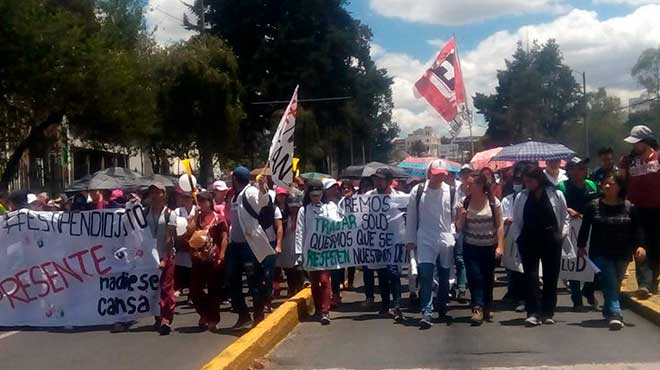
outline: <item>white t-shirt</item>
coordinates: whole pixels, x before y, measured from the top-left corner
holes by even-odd
[[[152,235],[157,241],[157,249],[160,259],[167,255],[167,242],[166,244],[167,230],[167,226],[176,227],[177,225],[177,217],[174,212],[169,212],[169,220],[165,219],[167,207],[164,207],[158,215],[153,214],[150,207],[146,209],[144,214],[149,228]]]
[[[266,230],[265,230],[268,237],[271,242],[275,242],[277,240],[276,235],[275,225],[273,222],[273,225]],[[274,219],[277,220],[282,220],[282,213],[279,207],[275,206],[274,205],[275,211],[275,215]]]
[[[566,174],[566,171],[562,169],[559,169],[559,172],[557,177],[556,178],[550,175],[547,171],[548,170],[544,170],[544,173],[550,182],[554,184],[556,186],[563,181],[568,180],[568,178]]]

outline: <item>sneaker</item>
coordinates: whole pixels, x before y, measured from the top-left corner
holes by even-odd
[[[474,307],[472,310],[472,315],[470,319],[472,326],[478,326],[482,324],[484,319],[484,315],[481,308],[479,307]]]
[[[555,320],[551,317],[550,317],[543,319],[543,324],[546,325],[553,325],[555,324]]]
[[[528,327],[535,327],[541,325],[541,321],[535,316],[529,316],[525,321],[525,326]]]
[[[198,328],[203,331],[205,331],[209,330],[209,325],[205,320],[201,319],[198,322]]]
[[[643,300],[649,299],[651,296],[651,294],[648,288],[643,287],[643,288],[638,289],[636,293],[638,299]]]
[[[524,302],[519,302],[517,306],[515,308],[515,312],[521,313],[526,311],[526,307]]]
[[[393,310],[393,317],[394,321],[401,322],[405,320],[401,310],[397,308]]]
[[[464,291],[459,290],[458,294],[457,295],[457,299],[458,303],[463,304],[467,303],[466,294],[466,292]]]
[[[430,317],[424,315],[420,321],[420,328],[426,330],[426,329],[430,329],[433,325],[433,324]]]
[[[624,324],[621,318],[611,318],[609,321],[608,325],[610,329],[610,330],[617,331],[623,329],[625,325]]]
[[[320,323],[324,326],[330,325],[331,322],[330,317],[328,313],[323,313],[320,320]]]
[[[159,333],[161,336],[165,336],[170,334],[171,332],[171,326],[168,324],[161,324],[159,329]]]
[[[160,317],[155,317],[155,318],[154,322],[153,327],[155,331],[159,331],[161,326]]]
[[[384,316],[382,315],[387,315],[391,314],[391,310],[390,309],[386,307],[383,307],[378,311],[378,315]]]
[[[238,320],[234,326],[232,326],[232,330],[242,330],[249,329],[252,325],[252,321],[248,314],[244,316],[239,316]]]

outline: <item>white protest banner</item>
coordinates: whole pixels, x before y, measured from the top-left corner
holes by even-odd
[[[39,212],[23,210],[0,217],[0,326],[75,326],[100,325],[131,321],[142,316],[153,316],[159,312],[159,274],[156,241],[150,232],[141,207],[137,206],[130,209],[103,210],[79,212]]]
[[[584,282],[593,282],[594,278],[594,274],[598,272],[594,269],[595,265],[588,260],[588,258],[578,257],[577,252],[577,240],[579,231],[582,224],[582,218],[571,218],[570,225],[569,234],[562,249],[562,256],[560,274],[560,279],[581,281]],[[589,243],[587,243],[587,252],[589,247]]]
[[[375,266],[408,264],[410,259],[404,244],[406,211],[410,195],[358,195],[343,200],[339,205],[339,213],[343,216],[338,219],[332,219],[313,214],[305,215],[305,239],[303,245],[303,254],[304,266],[305,270],[322,270],[335,269],[352,266]]]
[[[278,186],[288,188],[293,182],[294,137],[298,97],[297,99],[298,86],[296,86],[294,93],[279,123],[273,138],[269,152],[269,161],[267,166],[271,168],[273,182]]]
[[[506,268],[512,271],[520,272],[520,273],[524,272],[522,262],[516,241],[513,238],[511,230],[511,225],[505,225],[505,252],[502,258],[502,265]]]

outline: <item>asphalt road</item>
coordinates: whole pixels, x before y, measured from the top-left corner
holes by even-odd
[[[107,327],[90,327],[67,331],[57,329],[49,330],[31,330],[16,328],[0,328],[0,370],[24,370],[41,369],[60,370],[85,369],[105,370],[198,370],[242,334],[224,329],[220,333],[200,332],[197,327],[198,316],[192,308],[179,302],[173,326],[173,332],[168,336],[161,336],[152,329],[153,319],[145,319],[132,326],[129,332],[112,334]],[[223,307],[221,328],[230,328],[235,322],[238,316],[228,311],[228,307]]]
[[[550,369],[595,370],[660,370],[660,329],[641,317],[629,311],[624,312],[626,328],[619,332],[610,332],[599,312],[572,313],[568,292],[561,291],[556,325],[526,328],[523,323],[524,315],[511,311],[495,312],[495,322],[472,328],[468,321],[470,312],[467,306],[452,305],[450,313],[455,319],[451,325],[437,324],[429,330],[420,331],[417,325],[420,314],[407,314],[408,319],[403,324],[396,324],[391,319],[377,315],[378,305],[371,311],[365,310],[360,304],[364,297],[361,293],[345,292],[343,305],[334,311],[331,326],[322,327],[318,322],[309,321],[302,323],[262,361],[268,369],[442,369],[538,368],[546,365]],[[503,297],[504,289],[498,287],[495,298]]]

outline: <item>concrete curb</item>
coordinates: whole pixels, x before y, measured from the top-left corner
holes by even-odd
[[[627,277],[623,280],[621,288],[622,295],[621,296],[623,303],[633,311],[660,326],[660,299],[657,295],[645,300],[641,300],[634,295],[637,290],[637,285],[635,275],[635,266],[634,262],[629,264],[627,271]]]
[[[305,288],[295,296],[285,302],[264,320],[254,328],[242,336],[204,366],[201,370],[244,370],[249,368],[256,359],[266,354],[293,330],[303,317],[307,316],[313,307],[313,302],[310,288]]]

